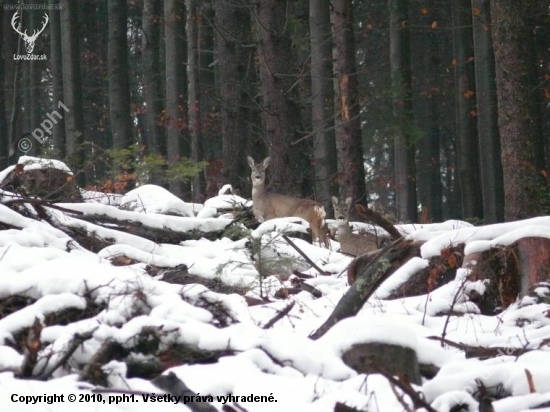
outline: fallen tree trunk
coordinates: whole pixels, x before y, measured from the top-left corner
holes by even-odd
[[[338,303],[334,310],[325,323],[309,337],[312,339],[317,339],[321,337],[337,323],[343,319],[356,315],[365,303],[372,295],[379,286],[401,266],[414,256],[419,256],[421,242],[415,242],[409,239],[404,238],[400,238],[384,248],[376,259],[364,266],[360,262],[360,257],[355,267],[357,275],[356,281]]]
[[[356,207],[358,214],[369,222],[373,223],[379,226],[390,234],[391,238],[395,240],[400,239],[402,236],[396,228],[387,220],[378,213],[374,211],[359,204],[357,204]]]
[[[161,243],[178,244],[183,241],[192,240],[197,240],[203,238],[210,240],[215,240],[219,238],[223,232],[223,230],[209,232],[189,231],[176,231],[166,228],[156,228],[144,225],[140,222],[127,220],[121,220],[105,215],[81,215],[73,217],[100,226],[145,238],[156,243]]]
[[[416,273],[405,282],[389,294],[385,299],[398,299],[407,297],[424,295],[455,279],[457,269],[461,267],[463,260],[464,243],[459,245],[447,248],[442,251],[440,255],[430,259],[429,266]]]

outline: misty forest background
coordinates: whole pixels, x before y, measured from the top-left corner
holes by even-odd
[[[549,213],[548,191],[550,162],[550,0],[390,0],[386,1],[318,0],[49,0],[50,5],[60,3],[61,10],[22,10],[20,21],[29,34],[41,27],[47,11],[50,23],[37,39],[33,54],[47,54],[47,60],[25,61],[13,59],[13,54],[26,54],[23,41],[10,25],[15,10],[1,7],[0,94],[0,165],[3,169],[24,154],[17,145],[22,137],[30,138],[34,147],[26,154],[64,160],[73,169],[79,186],[109,192],[122,192],[145,182],[162,185],[187,201],[203,202],[227,182],[250,198],[248,154],[258,162],[269,154],[273,159],[268,171],[272,191],[314,198],[325,204],[330,216],[330,195],[349,196],[403,222],[426,222],[457,218],[480,224],[519,219]],[[63,115],[44,145],[30,135],[56,109]],[[40,0],[24,0],[29,4],[49,4]],[[59,100],[70,110],[66,113],[58,108]]]

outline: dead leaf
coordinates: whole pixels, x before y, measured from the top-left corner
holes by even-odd
[[[467,90],[462,94],[464,95],[466,99],[470,99],[474,94],[475,93],[471,90]]]

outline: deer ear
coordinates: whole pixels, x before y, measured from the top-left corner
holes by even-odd
[[[346,197],[345,204],[348,206],[350,206],[352,202],[352,197],[348,197],[347,199]]]
[[[264,168],[267,168],[269,165],[271,161],[271,158],[270,157],[266,157],[263,161],[263,164]]]
[[[247,160],[250,167],[253,168],[254,168],[255,164],[255,162],[253,158],[249,156],[247,156]]]
[[[337,197],[333,196],[332,197],[332,202],[334,206],[338,205],[339,201]]]

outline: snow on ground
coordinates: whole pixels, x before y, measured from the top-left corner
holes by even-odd
[[[177,197],[167,190],[159,186],[148,184],[139,187],[126,193],[120,201],[120,206],[122,209],[155,214],[166,214],[193,217],[202,207],[202,205],[191,203],[187,203]]]
[[[213,398],[207,400],[220,411],[230,394],[239,397],[238,404],[248,411],[332,411],[338,401],[365,411],[396,412],[404,409],[384,376],[359,374],[342,362],[341,355],[355,343],[379,341],[401,345],[414,349],[421,364],[441,368],[436,376],[415,387],[437,411],[446,412],[458,402],[476,409],[478,403],[470,395],[478,389],[476,379],[511,396],[492,402],[496,412],[521,411],[550,400],[550,354],[546,346],[550,335],[550,306],[526,296],[497,317],[484,316],[463,297],[455,302],[452,316],[439,315],[448,311],[468,272],[460,268],[455,280],[426,295],[396,300],[383,300],[394,288],[428,264],[428,259],[453,243],[465,242],[467,250],[478,251],[528,235],[549,237],[550,217],[477,228],[459,220],[427,225],[400,225],[398,229],[413,239],[425,240],[421,257],[412,259],[389,278],[356,316],[342,321],[316,342],[307,337],[325,321],[348,288],[346,269],[352,258],[336,252],[339,243],[333,241],[329,250],[292,237],[293,242],[330,276],[321,276],[281,237],[281,233],[306,232],[302,219],[284,218],[265,222],[252,232],[241,226],[242,239],[190,240],[177,245],[161,244],[53,209],[48,212],[56,224],[111,239],[112,244],[93,254],[60,230],[0,205],[0,222],[14,227],[0,233],[0,411],[67,411],[75,407],[66,397],[75,395],[80,410],[103,411],[190,410],[181,404],[144,402],[144,395],[165,393],[148,381],[127,376],[127,364],[113,360],[103,367],[108,373],[109,389],[99,388],[78,380],[78,374],[106,342],[114,342],[132,353],[129,359],[146,361],[148,357],[137,350],[144,333],[156,335],[160,351],[178,345],[199,351],[226,352],[216,362],[178,365],[167,367],[197,395]],[[121,208],[90,193],[83,204],[59,204],[89,217],[98,216],[176,232],[221,230],[232,221],[229,215],[220,215],[236,206],[249,207],[248,200],[223,193],[201,205],[185,203],[158,186],[146,185],[130,192],[120,200]],[[248,297],[266,297],[272,302],[250,307],[242,295],[214,293],[205,286],[171,284],[147,273],[147,265],[170,269],[186,265],[190,274],[243,289]],[[41,333],[42,349],[33,373],[52,375],[48,381],[18,379],[14,375],[23,364],[24,354],[15,349],[21,332],[33,326],[36,318],[45,323]],[[464,353],[430,338],[443,335],[449,340],[476,346],[537,349],[517,357],[506,353],[489,360],[466,359]],[[291,286],[292,269],[314,277],[306,281],[323,293],[319,299],[304,291],[282,300],[272,297],[279,288]],[[54,324],[47,320],[60,311],[78,311],[87,315],[74,322]],[[77,334],[90,336],[62,367],[56,368]],[[292,301],[296,303],[288,315],[267,330],[262,327]],[[109,261],[118,254],[134,259],[137,263],[126,266],[112,266]],[[12,312],[5,302],[12,295],[27,303],[20,309]],[[466,289],[483,291],[482,281],[468,284]],[[525,371],[532,375],[536,393],[531,393]],[[51,403],[50,395],[64,395],[64,402]],[[115,398],[125,391],[134,395],[129,399]],[[264,398],[247,400],[250,395]]]

